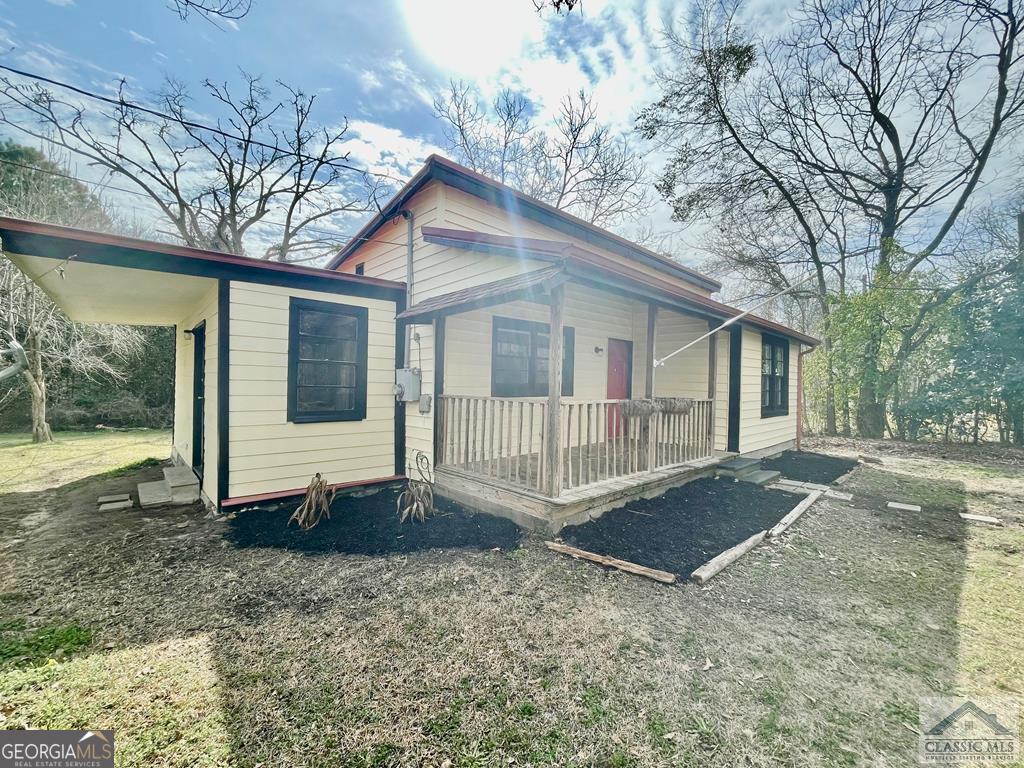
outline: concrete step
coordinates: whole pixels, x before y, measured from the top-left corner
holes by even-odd
[[[760,459],[748,457],[736,457],[719,465],[717,471],[724,476],[741,478],[759,470],[760,466]]]
[[[192,469],[186,466],[176,466],[163,469],[165,481],[170,490],[174,504],[188,504],[197,501],[200,497],[200,486],[199,481]]]
[[[138,494],[141,508],[147,508],[169,505],[173,503],[173,498],[171,489],[165,480],[149,482],[138,484]]]
[[[755,484],[763,487],[768,484],[773,482],[781,476],[781,472],[768,470],[758,470],[760,471],[749,472],[738,477],[739,480]]]

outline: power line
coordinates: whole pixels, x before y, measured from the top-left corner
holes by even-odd
[[[110,189],[142,198],[152,203],[157,202],[149,195],[139,191],[84,179],[73,175],[21,163],[0,157],[0,163],[62,178],[101,189]],[[337,232],[305,225],[298,231],[306,231],[344,238],[349,242],[357,240],[369,241],[374,238],[362,237],[347,237]],[[260,219],[256,225],[265,224],[287,228],[289,224],[269,219]],[[373,240],[378,243],[399,246],[407,246],[405,242]],[[127,206],[138,211],[144,210],[133,206]],[[368,212],[372,210],[368,208],[356,212]]]
[[[215,127],[169,114],[162,111],[119,98],[115,99],[65,82],[5,65],[0,63],[1,69],[23,77],[42,82],[71,91],[77,94],[117,107],[125,107],[167,120],[191,128],[207,131],[231,140],[258,146],[278,152],[283,152],[282,147],[251,138],[247,139]],[[404,181],[385,173],[371,171],[354,166],[340,160],[325,160],[291,150],[288,154],[305,160],[359,173],[365,176],[374,176],[402,183]]]

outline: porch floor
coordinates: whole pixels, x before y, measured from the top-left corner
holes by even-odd
[[[639,498],[653,498],[672,488],[711,474],[719,464],[730,459],[732,455],[721,455],[608,479],[565,490],[556,498],[547,497],[538,492],[450,465],[439,466],[435,473],[435,486],[439,494],[471,508],[509,518],[526,528],[554,533],[566,525],[576,525],[598,517],[605,512]]]

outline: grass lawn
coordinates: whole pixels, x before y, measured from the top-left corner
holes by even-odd
[[[166,430],[56,432],[52,443],[33,444],[29,433],[0,433],[0,493],[35,491],[58,486],[94,475],[135,465],[148,459],[166,459],[170,454],[170,432]]]
[[[237,549],[223,532],[231,523],[204,519],[199,507],[142,514],[137,511],[98,515],[94,498],[160,472],[152,466],[130,475],[75,482],[38,493],[0,492],[0,722],[5,727],[114,728],[119,766],[743,766],[914,766],[919,697],[956,693],[1024,699],[1024,470],[1017,464],[902,450],[856,470],[847,485],[854,502],[823,499],[779,540],[758,548],[703,588],[659,584],[555,555],[530,536],[514,551],[431,550],[388,556],[301,552],[270,547]],[[995,514],[1008,522],[1001,528],[965,524],[956,512]],[[886,510],[887,500],[917,501],[921,514]],[[864,445],[831,442],[828,450],[866,453]],[[134,460],[121,455],[94,473]]]

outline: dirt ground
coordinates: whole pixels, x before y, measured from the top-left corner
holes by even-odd
[[[385,556],[299,552],[271,546],[238,547],[225,534],[227,523],[204,519],[200,509],[98,514],[97,493],[127,490],[160,470],[74,482],[43,491],[0,494],[0,719],[4,727],[114,728],[119,766],[737,766],[913,766],[920,697],[954,692],[1024,698],[1024,462],[899,449],[869,451],[883,462],[859,467],[845,485],[854,502],[823,499],[779,540],[756,549],[705,587],[666,586],[555,555],[529,536],[514,551],[428,550]],[[851,455],[868,452],[861,443],[808,443],[807,449]],[[958,510],[1005,518],[1005,527],[966,524]],[[921,514],[887,511],[887,500],[912,500],[924,506]]]

